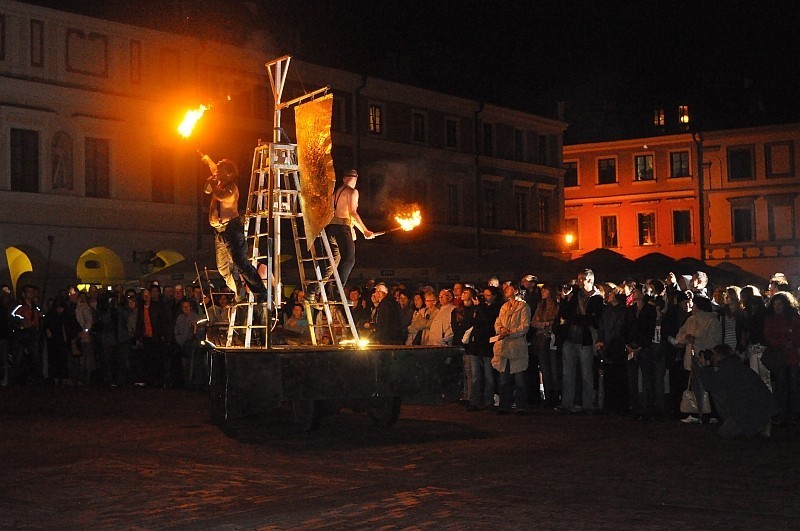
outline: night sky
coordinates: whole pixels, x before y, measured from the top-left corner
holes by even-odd
[[[252,41],[258,30],[277,53],[290,53],[299,59],[555,117],[557,101],[565,101],[572,141],[632,135],[640,123],[649,123],[655,106],[689,104],[697,127],[716,128],[800,121],[800,2],[641,1],[620,2],[453,0],[424,1],[358,0],[262,0],[258,1],[188,0],[30,0],[34,3],[195,36],[207,36],[241,45]]]

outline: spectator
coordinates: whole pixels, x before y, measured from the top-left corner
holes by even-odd
[[[204,373],[199,354],[199,339],[197,333],[197,322],[200,316],[195,313],[190,300],[183,300],[181,304],[181,313],[177,316],[173,330],[174,340],[179,349],[182,369],[182,383],[188,388],[196,388],[202,385]],[[177,375],[173,375],[172,386],[178,386]]]
[[[693,299],[692,314],[680,329],[675,340],[677,345],[685,346],[683,367],[686,372],[683,381],[688,382],[692,368],[694,355],[703,350],[711,350],[722,341],[722,329],[719,321],[714,314],[710,299],[700,296]],[[702,381],[698,378],[693,378],[692,383],[697,402],[698,412],[704,409]],[[681,420],[685,423],[702,423],[700,416],[690,415]]]
[[[376,309],[374,322],[365,323],[365,328],[371,331],[370,338],[371,342],[384,345],[390,345],[403,344],[405,337],[400,320],[400,309],[398,303],[394,298],[389,296],[388,289],[384,283],[377,283],[373,296],[377,305]]]
[[[663,395],[663,382],[659,391],[656,380],[656,367],[652,345],[652,339],[655,333],[656,319],[656,310],[654,305],[648,304],[640,286],[634,284],[630,292],[630,301],[626,307],[623,335],[627,357],[627,364],[629,407],[633,416],[638,419],[649,418],[654,414],[655,395],[658,391]],[[639,376],[641,370],[644,401],[639,394]],[[626,280],[626,289],[628,284]]]
[[[563,372],[561,409],[575,413],[581,409],[591,411],[594,407],[594,377],[593,366],[598,323],[603,309],[603,298],[594,285],[594,274],[591,269],[587,269],[578,274],[577,285],[565,296],[559,308],[559,319],[565,330],[565,337],[563,345]],[[581,408],[575,406],[575,385],[578,368],[582,379],[582,399]]]
[[[439,310],[431,318],[427,344],[443,346],[452,344],[453,336],[453,332],[451,324],[451,313],[455,307],[452,303],[453,295],[449,289],[442,289],[439,293],[438,299],[440,304]]]
[[[429,344],[430,327],[432,321],[436,316],[438,311],[436,295],[433,292],[427,291],[422,294],[424,301],[424,307],[417,312],[412,319],[412,322],[408,329],[409,333],[408,339],[413,337],[411,344],[425,345]]]
[[[558,306],[555,286],[546,284],[541,287],[540,296],[532,320],[532,326],[536,331],[533,341],[535,355],[538,360],[540,374],[544,391],[544,398],[545,404],[554,407],[560,403],[560,373],[558,369],[556,344],[554,330],[558,315]]]
[[[768,297],[772,297],[775,294],[779,292],[791,292],[791,285],[788,279],[785,274],[781,273],[774,273],[770,279],[768,288],[767,293]]]
[[[798,371],[800,363],[800,315],[797,301],[790,292],[776,292],[771,296],[764,315],[764,338],[768,347],[779,352],[783,360],[782,367],[770,367],[773,393],[782,417],[779,421],[797,422],[800,411],[800,384]]]
[[[627,370],[625,346],[622,335],[626,312],[625,299],[616,286],[610,283],[602,283],[604,293],[604,306],[598,322],[598,337],[595,348],[599,355],[603,370],[604,399],[602,407],[615,407],[622,409],[627,402],[627,394],[623,394],[623,390],[626,388]],[[597,407],[601,407],[599,402]]]
[[[698,374],[703,386],[710,393],[723,423],[718,431],[719,436],[728,439],[739,437],[752,437],[757,434],[770,435],[769,419],[779,411],[775,402],[761,379],[738,360],[728,344],[716,345],[712,352],[704,351],[697,358],[699,367]]]
[[[531,322],[531,310],[525,301],[518,297],[519,290],[514,282],[507,282],[504,287],[503,292],[506,301],[500,309],[500,313],[495,322],[496,339],[493,350],[492,366],[500,373],[500,401],[498,413],[507,413],[511,411],[513,401],[516,405],[516,414],[526,414],[528,407],[528,396],[526,372],[529,362],[526,336]]]
[[[740,339],[742,319],[740,296],[741,289],[737,286],[729,286],[724,289],[723,304],[719,310],[719,317],[723,332],[723,342],[732,348],[737,355],[743,360],[744,354]]]

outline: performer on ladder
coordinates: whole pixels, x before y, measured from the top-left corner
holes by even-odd
[[[209,211],[209,221],[215,232],[215,246],[217,267],[227,286],[235,294],[237,304],[245,299],[245,291],[238,288],[233,273],[231,263],[235,264],[242,278],[255,296],[266,294],[268,290],[255,268],[247,258],[247,242],[245,237],[243,221],[238,211],[239,190],[236,181],[238,174],[237,166],[229,159],[224,159],[215,164],[209,160],[207,162],[213,174],[206,181],[204,192],[211,196]]]
[[[334,264],[329,265],[326,274],[326,278],[331,278],[333,271],[333,266],[337,268],[342,286],[346,286],[347,281],[355,263],[355,243],[356,235],[354,227],[358,228],[367,240],[374,238],[374,233],[367,228],[357,211],[359,202],[359,193],[356,187],[358,176],[356,169],[350,169],[343,175],[343,183],[335,192],[333,197],[334,217],[326,227],[326,231],[334,260]],[[311,298],[315,298],[318,288],[307,290]]]

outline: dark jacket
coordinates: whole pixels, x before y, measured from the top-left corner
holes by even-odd
[[[593,345],[593,341],[592,329],[597,330],[599,322],[603,309],[603,298],[599,291],[595,290],[588,298],[585,305],[585,312],[581,312],[580,299],[586,296],[584,291],[576,287],[567,299],[562,301],[559,307],[559,318],[563,323],[561,329],[565,335],[566,340],[570,340],[571,330],[573,327],[577,327],[579,336],[582,339],[580,344],[584,346]]]
[[[400,307],[396,300],[392,297],[388,295],[376,306],[375,322],[372,329],[370,340],[378,344],[391,345],[404,344],[406,335],[400,320]]]

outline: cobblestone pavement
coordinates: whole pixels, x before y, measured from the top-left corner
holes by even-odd
[[[606,528],[777,529],[798,527],[800,481],[796,435],[778,431],[771,441],[721,441],[711,425],[687,425],[674,421],[638,422],[616,415],[564,416],[541,410],[525,417],[467,411],[457,403],[439,407],[404,406],[400,421],[391,429],[374,428],[367,416],[346,412],[324,418],[320,431],[298,435],[281,412],[237,422],[225,433],[211,424],[205,395],[179,390],[28,387],[0,391],[0,527],[9,529],[60,528],[305,529],[309,528],[552,529]]]

